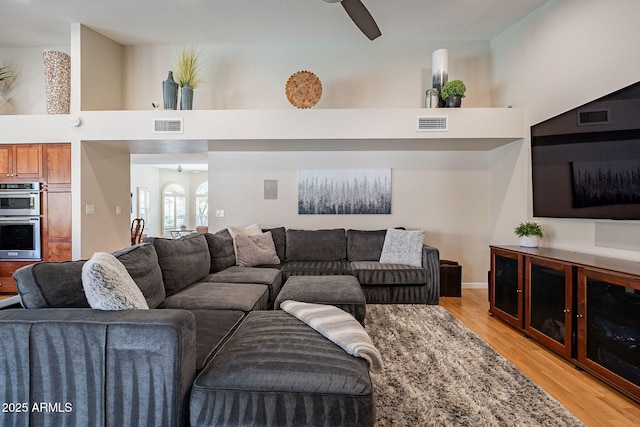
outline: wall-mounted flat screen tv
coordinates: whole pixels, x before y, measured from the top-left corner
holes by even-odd
[[[533,204],[533,213],[535,217],[612,219],[627,220],[640,220],[640,82],[542,122],[531,127]]]

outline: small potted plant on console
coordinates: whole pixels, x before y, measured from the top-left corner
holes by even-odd
[[[453,80],[446,82],[442,88],[441,94],[441,98],[445,101],[445,106],[451,108],[457,108],[461,106],[461,102],[463,97],[465,97],[466,87],[464,83],[460,80]]]
[[[519,240],[519,245],[523,247],[530,247],[535,248],[539,246],[541,238],[543,237],[543,230],[540,224],[534,221],[525,221],[527,222],[522,222],[515,227],[514,232],[518,236]]]

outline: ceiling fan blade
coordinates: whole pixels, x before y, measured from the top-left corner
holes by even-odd
[[[373,40],[381,35],[379,28],[374,19],[362,2],[359,0],[342,0],[341,3],[347,13],[359,29],[371,40]]]

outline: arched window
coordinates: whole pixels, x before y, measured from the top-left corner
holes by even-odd
[[[171,235],[170,231],[178,229],[183,225],[186,225],[186,193],[183,187],[174,183],[166,185],[163,190],[163,235]]]
[[[197,187],[196,191],[195,202],[196,222],[196,226],[208,226],[208,182],[203,182]]]

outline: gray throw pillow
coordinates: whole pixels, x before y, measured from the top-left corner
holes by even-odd
[[[425,230],[408,230],[388,229],[386,234],[380,259],[380,263],[393,264],[403,264],[418,267],[422,267],[422,248],[425,235]]]
[[[105,310],[148,309],[148,305],[141,291],[131,277],[124,265],[113,255],[105,252],[97,252],[82,266],[82,283],[87,300],[93,309]]]
[[[237,265],[244,267],[249,267],[261,265],[276,265],[281,262],[277,254],[271,232],[267,232],[252,236],[244,235],[235,235]]]

